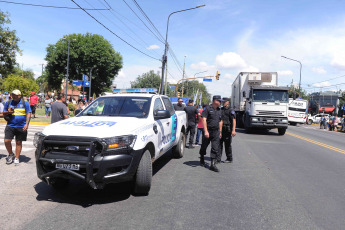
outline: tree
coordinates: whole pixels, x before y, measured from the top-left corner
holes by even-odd
[[[210,94],[209,94],[205,85],[196,80],[194,80],[192,81],[184,82],[183,92],[184,96],[184,97],[188,97],[193,98],[195,93],[198,91],[200,93],[202,93],[202,103],[210,103]],[[182,94],[182,83],[178,84],[178,85],[176,90]]]
[[[11,73],[13,69],[16,64],[16,54],[19,53],[21,54],[21,50],[19,48],[18,43],[20,40],[16,35],[16,31],[14,30],[10,30],[10,29],[7,25],[11,23],[7,13],[5,13],[0,10],[0,74],[5,77],[6,77]]]
[[[105,89],[110,87],[114,78],[122,67],[122,57],[120,53],[116,52],[110,43],[100,35],[87,33],[88,34],[73,34],[67,35],[62,38],[54,45],[50,44],[47,48],[47,54],[45,59],[47,62],[46,70],[48,83],[53,89],[57,90],[61,89],[62,80],[65,79],[67,62],[68,40],[70,40],[69,80],[69,84],[74,80],[82,80],[82,74],[89,75],[91,68],[92,70],[92,90],[91,95],[95,94],[100,95]]]
[[[131,88],[154,88],[159,89],[161,81],[161,77],[152,70],[151,70],[148,72],[138,76],[135,81],[131,81],[130,84],[131,84]]]
[[[39,91],[39,87],[36,83],[35,80],[30,79],[21,77],[21,76],[10,74],[5,80],[3,84],[4,86],[4,90],[8,92],[10,92],[16,89],[19,89],[21,92],[23,96],[29,96],[32,91],[37,92]]]
[[[34,80],[34,73],[33,71],[29,69],[23,70],[18,67],[14,67],[11,73],[14,75],[22,76],[23,77],[29,79]]]

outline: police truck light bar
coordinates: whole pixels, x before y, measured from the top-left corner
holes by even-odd
[[[153,88],[132,88],[130,89],[113,89],[113,92],[116,93],[137,93],[152,92],[157,92],[157,89]]]

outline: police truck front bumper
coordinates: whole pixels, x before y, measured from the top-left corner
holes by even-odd
[[[68,179],[75,178],[82,179],[94,189],[102,189],[106,184],[123,182],[132,180],[135,174],[144,150],[123,149],[111,151],[105,151],[101,142],[98,138],[52,136],[48,136],[42,138],[37,145],[36,154],[35,152],[37,173],[38,177],[48,184],[51,178],[64,178]]]

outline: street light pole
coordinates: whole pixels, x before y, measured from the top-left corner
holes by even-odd
[[[301,94],[301,77],[302,63],[300,61],[290,58],[284,56],[280,56],[286,59],[288,59],[299,63],[300,65],[300,74],[299,87],[299,91]]]
[[[202,5],[192,8],[176,11],[169,14],[167,22],[166,36],[165,41],[165,47],[164,54],[162,60],[162,72],[160,92],[162,95],[164,88],[164,82],[165,66],[167,61],[167,57],[168,43],[167,44],[168,36],[168,32],[170,16],[176,13],[183,12],[183,11],[187,11],[195,9],[202,7],[206,6],[205,5]]]
[[[66,80],[65,78],[66,84],[66,88],[65,99],[67,102],[67,92],[68,88],[69,72],[69,56],[70,44],[70,40],[68,40],[68,50],[67,61],[67,65],[66,70],[67,68],[66,75]]]
[[[90,101],[91,94],[91,90],[92,76],[92,71],[94,67],[93,66],[90,70],[90,75],[89,73],[90,81],[89,90],[89,94],[88,97],[89,95],[89,100],[87,101]]]

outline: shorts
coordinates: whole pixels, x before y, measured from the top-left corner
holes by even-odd
[[[30,105],[30,107],[33,115],[34,113],[35,115],[36,106],[37,105]]]
[[[23,131],[23,127],[19,128],[14,127],[6,126],[5,131],[5,138],[3,139],[14,139],[14,137],[16,137],[16,141],[26,141],[27,139],[27,131]]]

